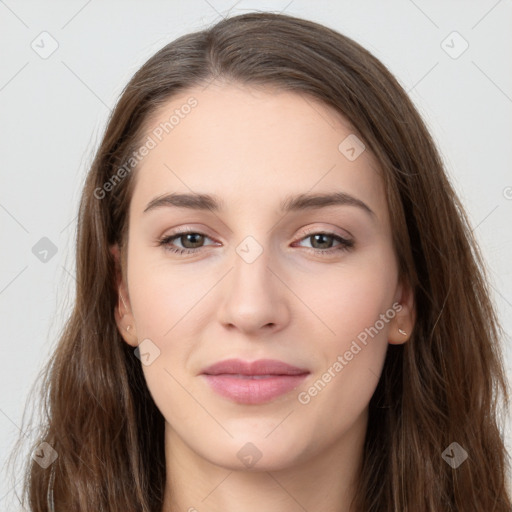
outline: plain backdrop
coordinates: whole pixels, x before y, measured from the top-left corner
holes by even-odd
[[[19,436],[22,414],[29,391],[44,362],[49,358],[59,332],[71,308],[75,284],[74,247],[77,207],[83,180],[110,113],[124,85],[147,58],[176,37],[209,26],[224,16],[257,10],[283,12],[323,23],[355,39],[383,61],[407,90],[429,126],[445,160],[448,173],[469,214],[488,267],[495,303],[505,331],[512,333],[512,168],[512,2],[507,0],[457,1],[314,1],[297,0],[253,1],[215,0],[163,1],[34,1],[0,0],[0,152],[1,156],[0,216],[1,236],[0,297],[2,339],[0,347],[0,463],[4,463],[15,439]],[[1,475],[0,510],[14,510],[12,484]],[[507,376],[512,374],[512,344],[510,336],[504,336]],[[512,449],[511,423],[508,419],[507,446]],[[49,251],[43,258],[38,247]]]

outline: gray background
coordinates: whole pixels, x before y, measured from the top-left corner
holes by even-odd
[[[142,63],[166,43],[183,34],[211,24],[223,16],[256,10],[281,11],[323,23],[355,39],[381,59],[403,84],[427,122],[442,153],[451,178],[467,210],[487,262],[496,305],[506,334],[512,332],[512,277],[510,266],[512,251],[512,71],[512,4],[511,0],[453,1],[330,1],[308,2],[304,0],[262,1],[207,0],[177,1],[53,1],[39,2],[0,0],[0,41],[2,64],[0,71],[0,139],[1,160],[0,215],[1,237],[0,298],[2,339],[0,347],[0,461],[2,465],[22,427],[22,410],[37,374],[49,356],[72,303],[75,281],[73,248],[78,200],[84,176],[111,110],[123,86]],[[0,489],[0,510],[14,510],[12,485],[2,474]],[[508,377],[512,381],[512,342],[508,334],[504,341]],[[511,421],[508,417],[507,446],[512,449]]]

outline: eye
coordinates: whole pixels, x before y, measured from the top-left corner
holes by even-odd
[[[183,230],[183,231],[170,235],[166,236],[159,240],[158,245],[163,246],[166,251],[179,254],[192,254],[198,252],[205,240],[210,238],[207,235],[193,230]],[[174,247],[174,240],[178,240],[182,247]]]
[[[310,240],[312,247],[307,249],[315,254],[318,254],[324,256],[330,256],[341,251],[347,251],[354,247],[354,241],[347,239],[340,236],[335,233],[322,231],[316,232],[310,231],[307,236],[300,239],[305,241]],[[332,245],[337,241],[338,245]]]

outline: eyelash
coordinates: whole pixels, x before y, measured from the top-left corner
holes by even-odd
[[[299,241],[309,238],[315,235],[323,235],[333,237],[340,245],[327,249],[304,248],[316,255],[327,256],[331,256],[338,252],[343,252],[351,250],[354,246],[354,242],[333,233],[324,231],[315,231],[313,230],[306,233]],[[201,235],[209,239],[209,237],[203,233],[193,230],[183,230],[183,231],[166,236],[158,240],[158,246],[163,246],[165,250],[179,255],[188,254],[194,254],[204,247],[192,249],[187,248],[171,247],[170,244],[172,240],[177,239],[186,234],[194,234]]]

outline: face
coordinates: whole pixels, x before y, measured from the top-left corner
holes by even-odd
[[[129,214],[126,279],[118,283],[124,300],[115,316],[125,341],[138,349],[147,385],[166,422],[166,441],[209,462],[227,468],[250,468],[255,460],[259,469],[279,469],[302,463],[365,434],[369,401],[377,385],[389,343],[405,343],[412,327],[412,307],[409,289],[399,281],[386,198],[377,162],[354,138],[354,131],[340,115],[318,101],[297,94],[215,83],[206,88],[192,88],[171,99],[147,124],[150,148],[136,172]]]

